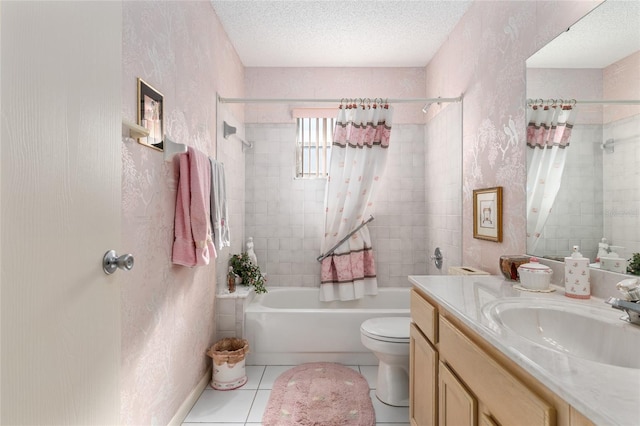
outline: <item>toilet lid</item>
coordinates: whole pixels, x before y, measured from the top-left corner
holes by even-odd
[[[361,332],[365,335],[373,339],[390,342],[405,343],[409,343],[410,323],[410,317],[383,317],[379,318],[374,318],[364,321],[361,326]]]

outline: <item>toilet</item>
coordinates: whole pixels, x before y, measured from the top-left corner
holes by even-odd
[[[361,342],[368,349],[372,351],[379,361],[377,378],[376,395],[379,400],[386,404],[394,406],[409,406],[409,347],[410,317],[381,317],[366,320],[361,325]]]

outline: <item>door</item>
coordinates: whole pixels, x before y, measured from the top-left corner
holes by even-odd
[[[477,423],[477,402],[475,398],[444,363],[440,361],[439,366],[439,422],[440,426],[475,426]]]
[[[124,250],[120,245],[122,6],[120,2],[30,2],[0,1],[0,71],[1,215],[0,278],[1,424],[117,424],[119,420],[120,310],[119,278],[123,272],[108,276],[102,270],[101,259],[108,249]]]
[[[416,325],[412,323],[410,331],[410,421],[412,426],[435,426],[437,423],[437,388],[438,380],[437,376],[438,362],[438,354]]]

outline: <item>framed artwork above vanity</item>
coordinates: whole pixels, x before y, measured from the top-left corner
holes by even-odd
[[[495,187],[491,188],[479,189],[473,191],[473,215],[474,219],[473,236],[475,238],[498,242],[502,242],[502,187]]]

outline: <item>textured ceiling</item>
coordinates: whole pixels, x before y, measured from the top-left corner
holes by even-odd
[[[527,60],[527,66],[535,68],[604,68],[640,49],[640,1],[636,0],[629,1],[613,0],[608,0],[587,15]]]
[[[424,67],[437,51],[471,4],[471,0],[384,0],[344,0],[340,1],[320,0],[293,1],[211,0],[213,6],[244,65],[250,67]]]

